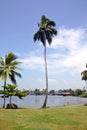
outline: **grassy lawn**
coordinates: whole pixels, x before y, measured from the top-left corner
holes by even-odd
[[[62,107],[48,108],[44,109],[38,108],[31,108],[17,109],[11,110],[13,109],[0,109],[0,130],[87,130],[87,106],[80,105],[76,105],[74,106],[66,106]]]

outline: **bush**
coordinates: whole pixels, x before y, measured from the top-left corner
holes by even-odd
[[[85,93],[80,96],[86,98],[87,98],[87,93]]]

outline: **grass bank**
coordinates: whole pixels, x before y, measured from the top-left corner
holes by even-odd
[[[87,106],[80,105],[76,105],[74,106],[66,106],[62,107],[48,108],[44,109],[38,108],[31,108],[17,109],[11,110],[13,109],[0,109],[0,130],[87,130]]]

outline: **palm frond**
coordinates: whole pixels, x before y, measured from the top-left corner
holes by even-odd
[[[83,70],[85,71],[81,72],[81,76],[83,74],[86,74],[87,72],[87,70]]]
[[[57,34],[57,30],[53,28],[49,28],[51,27],[47,28],[47,31],[50,32],[51,36],[55,36],[54,35],[56,36]]]
[[[34,38],[34,42],[35,41],[40,39],[40,32],[38,30],[34,35],[33,40]]]
[[[6,72],[4,71],[3,71],[1,76],[2,80],[2,81],[6,82],[7,76]]]
[[[39,34],[40,32],[40,39],[44,46],[45,46],[46,42],[46,37],[45,32],[41,27]]]
[[[0,77],[2,75],[3,71],[3,69],[0,69]]]
[[[56,36],[57,34],[57,30],[53,28],[51,28],[54,35]]]
[[[10,64],[10,63],[18,58],[16,55],[11,52],[9,53],[5,56],[5,60],[6,64]]]
[[[9,68],[15,70],[15,69],[18,70],[22,70],[18,67],[16,66],[18,65],[23,62],[14,61],[14,63],[13,61],[10,65],[9,63]]]
[[[12,75],[13,77],[18,76],[20,79],[22,77],[21,74],[13,70],[11,70]]]
[[[51,26],[55,27],[56,25],[57,24],[53,21],[49,21],[47,25],[48,26],[53,27]]]
[[[22,63],[23,62],[15,61],[17,60],[14,61],[10,64],[14,65],[18,65]]]
[[[42,15],[41,20],[41,22],[45,20],[46,19],[45,15]]]
[[[15,84],[17,83],[15,77],[15,75],[13,74],[11,75],[9,75],[9,77],[12,83]]]
[[[85,80],[86,82],[87,78],[87,70],[85,70],[81,73],[82,77],[82,80]]]
[[[0,66],[3,66],[4,64],[4,60],[1,56],[0,58]]]
[[[52,39],[51,35],[49,31],[46,31],[46,38],[49,44],[50,45],[52,41]]]

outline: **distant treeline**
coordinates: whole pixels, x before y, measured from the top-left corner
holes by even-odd
[[[78,89],[73,90],[71,89],[65,89],[63,90],[61,89],[57,91],[55,90],[51,90],[47,93],[50,95],[57,95],[70,96],[68,95],[74,96],[78,96],[87,97],[87,92],[84,88],[84,90]],[[42,90],[38,89],[34,89],[36,90],[31,90],[29,91],[29,95],[44,95],[46,91],[45,89]]]

